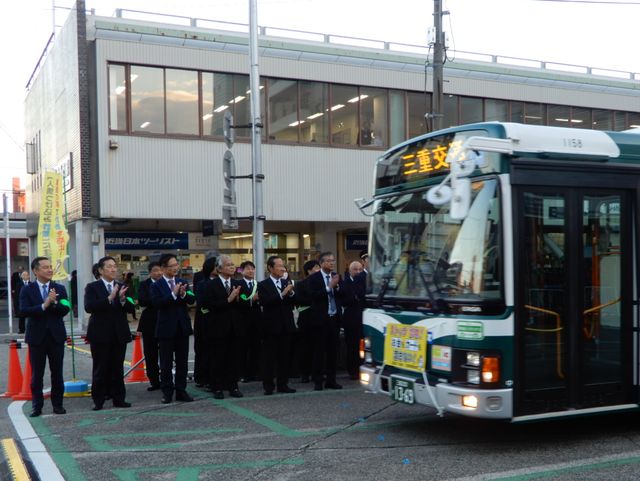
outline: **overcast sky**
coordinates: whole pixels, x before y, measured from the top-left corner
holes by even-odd
[[[449,13],[444,19],[443,25],[449,36],[449,45],[452,49],[636,72],[640,73],[640,55],[637,50],[640,13],[640,0],[619,1],[473,0],[443,0],[444,7]],[[75,4],[72,0],[24,0],[5,2],[0,20],[1,59],[4,73],[0,78],[0,191],[11,189],[11,177],[20,176],[24,185],[28,177],[25,173],[23,118],[23,104],[26,93],[25,86],[53,29],[53,6],[55,2],[55,22],[61,26],[68,14],[67,8]],[[433,23],[433,1],[424,0],[258,0],[258,25],[384,40],[417,45],[426,45],[427,30]],[[242,23],[248,23],[248,0],[142,0],[98,1],[86,0],[87,9],[94,8],[99,15],[111,16],[116,8],[148,11]],[[640,101],[633,109],[640,110]]]

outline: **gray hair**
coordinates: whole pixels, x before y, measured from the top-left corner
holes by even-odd
[[[219,272],[222,268],[223,267],[225,262],[228,261],[232,261],[231,257],[227,255],[222,254],[216,258],[216,270]]]

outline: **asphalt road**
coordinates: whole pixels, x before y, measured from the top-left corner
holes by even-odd
[[[24,436],[25,426],[34,430],[25,440],[27,446],[38,437],[47,453],[31,452],[35,459],[46,455],[55,463],[62,479],[51,469],[41,473],[42,480],[64,479],[68,481],[118,481],[293,480],[300,481],[335,480],[503,480],[640,480],[640,415],[615,415],[527,425],[487,422],[452,416],[438,417],[428,408],[395,404],[387,397],[368,394],[355,382],[342,377],[343,390],[314,392],[309,384],[292,383],[298,393],[264,396],[259,383],[241,384],[245,398],[214,400],[209,393],[188,384],[196,402],[162,405],[159,392],[147,393],[145,384],[127,384],[127,400],[134,404],[130,409],[107,409],[94,413],[90,398],[65,398],[66,415],[54,415],[48,402],[41,418],[29,419],[30,403],[21,404],[1,398],[0,438]],[[80,351],[76,355],[76,378],[90,380],[91,357]],[[7,365],[6,336],[0,336],[0,364]],[[6,390],[6,369],[1,369],[0,394]],[[67,352],[66,369],[70,380],[70,356]]]

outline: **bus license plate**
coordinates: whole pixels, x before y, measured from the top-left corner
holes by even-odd
[[[400,378],[391,376],[391,393],[393,400],[404,403],[409,404],[415,404],[414,387],[414,381],[404,378]]]

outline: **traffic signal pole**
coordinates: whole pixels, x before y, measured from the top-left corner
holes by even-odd
[[[250,60],[251,115],[252,119],[252,191],[253,213],[253,246],[254,262],[256,266],[256,280],[261,281],[265,276],[264,241],[263,189],[262,183],[264,178],[262,171],[261,146],[261,130],[263,126],[261,117],[260,98],[260,84],[258,56],[257,0],[249,0],[250,11],[249,16]]]

